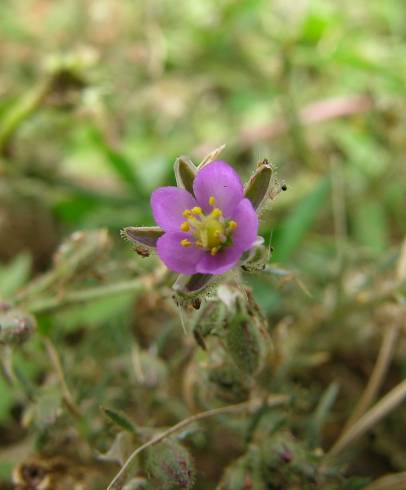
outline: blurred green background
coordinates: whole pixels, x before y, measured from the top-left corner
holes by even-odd
[[[50,269],[51,258],[58,244],[76,230],[107,228],[114,243],[103,272],[113,280],[148,271],[158,263],[154,257],[149,262],[131,254],[131,248],[119,238],[119,230],[124,226],[153,224],[148,197],[157,186],[174,184],[173,165],[176,156],[189,155],[196,163],[222,143],[227,145],[221,157],[236,167],[246,180],[260,160],[268,158],[275,167],[275,188],[285,181],[289,191],[280,194],[263,217],[262,231],[274,248],[273,263],[291,272],[301,286],[276,287],[268,276],[248,279],[262,308],[276,321],[288,315],[299,318],[311,309],[370,284],[378,293],[388,279],[406,231],[406,3],[402,0],[176,0],[1,0],[0,13],[0,296],[8,300],[35,275]],[[67,348],[68,366],[75,362],[72,352],[85,360],[97,338],[102,337],[96,357],[118,356],[127,349],[127,315],[134,297],[124,295],[93,305],[39,318],[41,333],[52,331],[61,351]],[[19,391],[0,380],[0,428],[5,431],[0,446],[17,443],[27,435],[18,425],[27,403]],[[41,348],[34,343],[26,353],[18,353],[15,363],[34,384],[40,382]],[[69,332],[95,327],[79,353],[66,337]],[[362,337],[353,341],[355,350],[378,334],[371,319],[364,315]],[[95,407],[104,401],[104,386],[113,385],[112,375],[101,381],[93,394]],[[405,373],[406,367],[400,360],[394,379]],[[3,475],[8,473],[13,460],[5,456]],[[71,382],[82,388],[76,371]],[[339,334],[330,342],[343,342]],[[391,468],[385,463],[377,473]],[[392,461],[392,470],[403,466]],[[370,363],[377,352],[372,349]]]

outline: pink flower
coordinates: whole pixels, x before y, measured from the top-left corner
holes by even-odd
[[[219,275],[227,271],[237,264],[243,253],[251,248],[257,238],[258,226],[258,217],[250,200],[244,197],[244,188],[238,175],[225,161],[213,161],[197,171],[193,184],[193,193],[178,187],[161,187],[154,191],[151,197],[151,206],[155,220],[164,233],[157,241],[157,251],[159,256],[170,270],[186,275],[201,274]]]

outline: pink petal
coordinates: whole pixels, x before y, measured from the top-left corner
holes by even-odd
[[[197,265],[196,272],[200,273],[207,274],[219,275],[224,273],[228,270],[232,268],[238,261],[242,255],[243,251],[233,246],[232,246],[213,256],[208,252],[206,252]]]
[[[157,240],[157,251],[160,258],[170,270],[179,273],[189,275],[196,273],[196,265],[201,259],[205,252],[195,246],[183,247],[180,243],[182,239],[191,239],[190,234],[181,232],[168,232]]]
[[[237,222],[237,227],[233,234],[233,246],[237,247],[240,250],[245,251],[251,248],[257,237],[259,222],[256,212],[250,200],[245,197],[238,205],[233,214],[232,219]]]
[[[230,217],[238,203],[243,199],[243,186],[239,177],[232,167],[225,162],[221,161],[214,161],[199,170],[193,184],[194,193],[199,204],[206,213],[213,209],[208,204],[211,196],[214,196],[216,200],[216,206],[222,210],[225,217]]]
[[[183,189],[176,187],[161,187],[154,191],[151,196],[151,205],[155,221],[160,227],[166,231],[179,231],[180,224],[186,220],[185,219],[182,214],[185,210],[197,206],[196,201],[190,193]]]

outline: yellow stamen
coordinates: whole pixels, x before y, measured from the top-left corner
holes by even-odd
[[[230,231],[234,231],[237,227],[238,226],[236,222],[232,220],[228,223],[228,227]]]
[[[217,253],[219,249],[218,247],[215,247],[211,248],[210,252],[212,256],[215,256]]]
[[[217,218],[222,216],[222,211],[218,208],[214,208],[211,214],[212,214],[213,217]]]
[[[192,208],[191,212],[195,215],[201,215],[202,213],[202,209],[199,207],[196,207]]]
[[[191,210],[186,209],[183,213],[182,212],[183,217],[188,218],[192,216],[192,214]]]
[[[216,204],[216,200],[214,196],[210,196],[209,200],[209,204],[210,206],[214,206]]]
[[[185,232],[188,232],[190,229],[190,224],[186,221],[184,222],[180,225],[180,229]]]
[[[203,243],[201,241],[197,240],[195,243],[195,245],[199,248],[203,248]]]
[[[191,246],[191,242],[187,239],[182,239],[180,242],[181,246],[183,247],[187,247]]]

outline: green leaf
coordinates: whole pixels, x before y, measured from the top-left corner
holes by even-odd
[[[124,183],[128,185],[137,192],[137,195],[143,195],[145,194],[140,182],[135,172],[134,166],[131,163],[123,154],[109,146],[100,133],[94,128],[90,128],[89,133],[91,139],[98,149],[105,157],[107,163],[111,168]]]
[[[136,434],[137,432],[135,425],[124,415],[114,410],[104,407],[100,407],[103,412],[114,424],[128,432]]]
[[[329,416],[338,394],[339,389],[339,385],[333,381],[328,387],[323,394],[318,404],[314,415],[311,421],[309,428],[309,442],[311,447],[315,448],[319,446],[321,441],[320,442],[321,433],[323,426]]]

